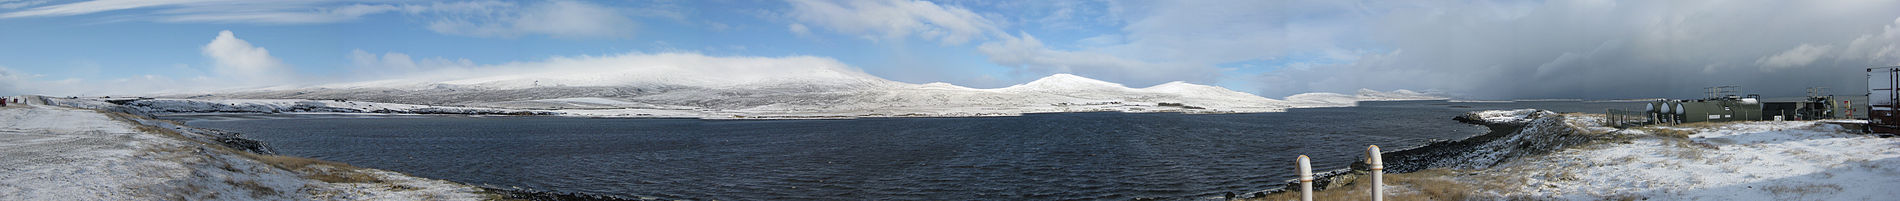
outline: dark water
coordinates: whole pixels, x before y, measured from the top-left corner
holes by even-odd
[[[283,154],[323,159],[466,183],[643,198],[745,200],[1031,200],[1164,198],[1169,199],[1218,198],[1227,192],[1248,193],[1272,188],[1293,177],[1292,160],[1300,154],[1312,156],[1317,170],[1342,169],[1362,154],[1363,146],[1406,147],[1421,145],[1432,139],[1459,139],[1487,132],[1484,127],[1456,122],[1450,117],[1472,110],[1532,107],[1571,112],[1601,112],[1605,107],[1634,108],[1642,104],[1562,102],[1464,103],[1438,101],[1368,102],[1358,107],[1299,109],[1281,113],[1208,115],[1096,113],[1045,114],[986,118],[901,118],[841,120],[730,120],[562,118],[558,117],[296,118],[273,119],[187,117],[191,126],[235,131],[265,142]]]

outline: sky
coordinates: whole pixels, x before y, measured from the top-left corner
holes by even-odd
[[[1900,65],[1900,0],[1727,1],[1705,0],[1655,1],[1512,1],[1194,0],[1166,1],[1062,0],[1031,1],[797,0],[614,1],[194,0],[102,0],[84,1],[0,0],[0,94],[93,95],[146,94],[264,88],[290,88],[436,75],[593,68],[562,67],[574,60],[635,60],[664,54],[740,61],[787,62],[777,66],[807,64],[813,57],[890,80],[912,83],[943,82],[977,88],[1005,87],[1062,72],[1140,87],[1175,81],[1214,85],[1273,98],[1308,92],[1350,93],[1360,89],[1429,91],[1471,99],[1616,98],[1696,98],[1706,86],[1738,85],[1743,93],[1795,97],[1809,87],[1827,87],[1842,95],[1864,94],[1866,67]]]

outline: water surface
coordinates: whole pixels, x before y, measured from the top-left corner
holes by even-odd
[[[332,116],[297,118],[186,118],[192,126],[241,132],[247,137],[264,141],[282,154],[322,159],[466,183],[643,198],[747,200],[1016,200],[1165,198],[1170,199],[1214,199],[1228,192],[1247,193],[1272,188],[1293,177],[1292,162],[1296,155],[1310,155],[1319,170],[1344,168],[1361,155],[1364,146],[1404,147],[1421,145],[1433,139],[1455,140],[1487,132],[1485,127],[1454,122],[1451,117],[1470,110],[1536,107],[1568,112],[1599,112],[1608,107],[1639,108],[1641,103],[1524,102],[1506,103],[1464,103],[1439,101],[1365,102],[1360,107],[1299,109],[1278,113],[1204,115],[1097,113],[1038,114],[1015,117],[956,118],[886,118],[843,120],[754,120],[620,119],[545,117],[503,117],[339,118]]]

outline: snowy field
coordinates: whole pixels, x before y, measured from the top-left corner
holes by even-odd
[[[1900,193],[1892,188],[1900,186],[1900,138],[1880,138],[1846,129],[1836,123],[1866,123],[1854,120],[1797,121],[1766,121],[1661,125],[1623,129],[1600,126],[1603,116],[1592,114],[1557,114],[1539,109],[1474,111],[1463,117],[1485,123],[1525,124],[1525,129],[1495,141],[1472,145],[1477,151],[1445,158],[1429,170],[1386,175],[1386,200],[1894,200]],[[1370,189],[1365,176],[1350,174],[1335,178],[1328,189],[1315,193],[1322,200],[1353,200],[1366,198]],[[1247,200],[1295,200],[1298,193],[1276,193]]]
[[[1613,200],[1891,200],[1900,196],[1892,187],[1900,187],[1900,138],[1880,138],[1851,131],[1827,121],[1767,121],[1666,125],[1621,129],[1595,126],[1601,119],[1599,115],[1565,114],[1570,124],[1581,131],[1605,137],[1595,143],[1573,147],[1548,154],[1515,159],[1487,169],[1453,171],[1451,180],[1466,181],[1480,197],[1503,199]],[[1487,116],[1499,121],[1511,121],[1520,112],[1492,111]]]
[[[1574,200],[1622,199],[1699,200],[1890,200],[1900,196],[1893,188],[1900,187],[1900,139],[1872,137],[1868,135],[1851,133],[1840,126],[1814,121],[1755,122],[1721,123],[1623,130],[1613,133],[1631,139],[1564,151],[1544,156],[1513,161],[1501,168],[1503,173],[1524,173],[1517,175],[1493,175],[1506,180],[1501,182],[1524,184],[1502,191],[1503,195]]]
[[[162,129],[132,123],[119,118],[130,118],[90,110],[51,106],[35,102],[27,105],[13,104],[0,108],[0,200],[476,200],[490,197],[479,193],[480,189],[450,182],[413,177],[398,173],[303,159],[253,154],[196,142],[184,137],[179,133],[161,133]]]

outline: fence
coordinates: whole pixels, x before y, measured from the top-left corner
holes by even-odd
[[[1367,163],[1370,169],[1371,181],[1371,201],[1383,201],[1383,181],[1382,177],[1384,168],[1381,155],[1380,150],[1376,145],[1372,145],[1367,148]],[[1311,170],[1309,158],[1305,155],[1300,155],[1296,162],[1298,167],[1299,179],[1301,187],[1301,201],[1313,201],[1313,195],[1312,191],[1315,178]]]
[[[1607,109],[1605,116],[1604,126],[1607,126],[1617,128],[1625,128],[1646,125],[1656,123],[1655,119],[1648,112],[1640,111],[1631,111],[1612,109]]]

